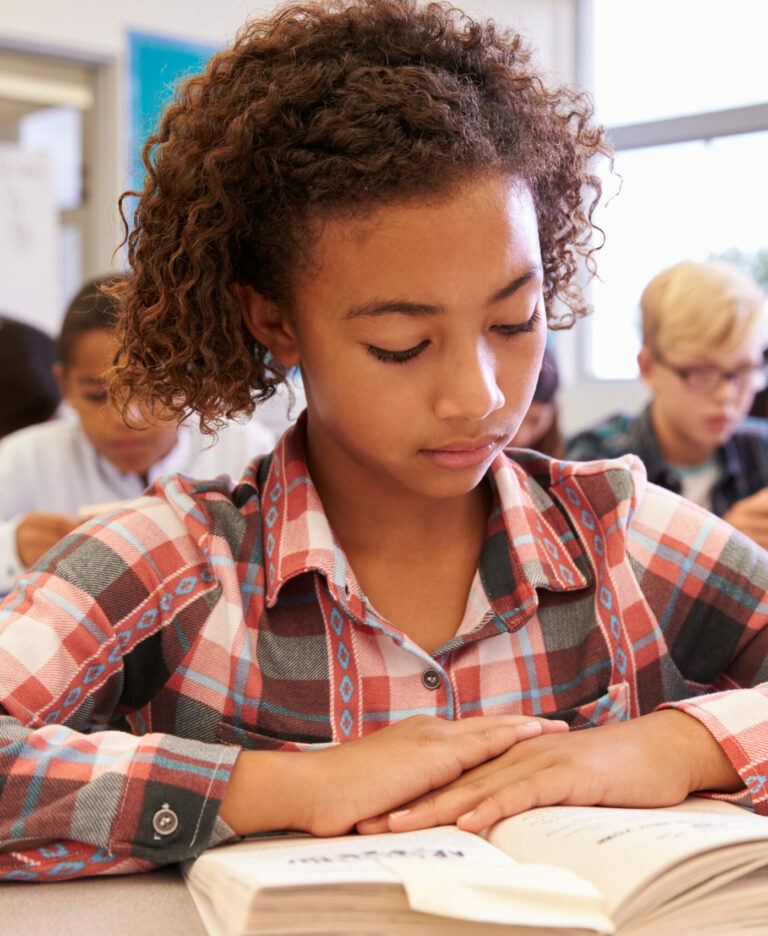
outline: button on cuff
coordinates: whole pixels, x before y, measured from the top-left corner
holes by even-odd
[[[170,808],[169,804],[164,803],[162,807],[155,812],[152,821],[153,828],[156,834],[155,838],[172,835],[177,829],[179,825],[178,815]]]

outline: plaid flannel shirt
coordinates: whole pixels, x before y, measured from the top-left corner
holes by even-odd
[[[0,605],[0,832],[0,842],[52,839],[54,844],[0,853],[0,878],[37,880],[140,870],[190,857],[221,838],[216,815],[240,747],[307,750],[356,738],[417,712],[455,719],[487,713],[512,712],[566,718],[575,729],[630,718],[673,702],[705,724],[740,773],[759,811],[768,813],[768,721],[766,600],[768,556],[718,518],[647,482],[637,458],[582,464],[552,461],[529,451],[497,456],[488,475],[495,499],[465,615],[456,636],[430,655],[381,618],[367,602],[330,528],[306,468],[301,421],[267,458],[250,466],[240,484],[166,477],[133,505],[93,520],[58,544]]]
[[[682,480],[679,472],[667,462],[662,452],[653,427],[649,406],[636,416],[617,414],[592,427],[584,430],[567,441],[566,458],[576,460],[611,459],[630,453],[638,455],[645,465],[648,480],[679,494],[682,492]],[[712,511],[719,516],[724,516],[734,503],[768,486],[768,420],[761,418],[747,418],[727,441],[716,449],[717,476],[712,491]]]

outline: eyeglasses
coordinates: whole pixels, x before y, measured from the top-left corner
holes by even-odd
[[[684,368],[676,366],[665,360],[660,355],[654,354],[656,360],[665,367],[678,375],[683,382],[693,391],[703,394],[709,394],[715,391],[723,381],[732,382],[739,391],[749,390],[754,392],[758,392],[768,386],[768,363],[764,362],[759,364],[749,365],[730,371],[725,371],[713,365],[707,365]]]

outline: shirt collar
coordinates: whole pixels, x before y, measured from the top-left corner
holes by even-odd
[[[559,473],[559,462],[539,456],[532,457],[529,468],[501,453],[493,462],[489,476],[495,490],[494,507],[489,520],[488,534],[480,557],[479,571],[497,620],[511,630],[520,626],[533,612],[538,604],[537,590],[564,592],[586,588],[591,579],[587,558],[562,509],[549,492]]]
[[[537,588],[560,592],[587,587],[588,575],[584,554],[563,512],[533,475],[502,453],[494,461],[488,476],[493,489],[493,505],[479,562],[480,577],[493,609],[496,625],[512,629],[530,617],[538,603]],[[266,576],[266,604],[273,607],[284,584],[294,576],[314,569],[323,574],[333,600],[360,620],[367,618],[365,597],[331,528],[306,465],[305,444],[306,413],[285,433],[267,462],[253,466],[254,475],[247,479],[261,492]],[[554,472],[558,463],[543,460]]]
[[[333,600],[360,620],[366,617],[364,596],[343,551],[336,540],[308,471],[305,452],[306,410],[299,417],[294,426],[285,432],[271,455],[254,479],[261,498],[266,574],[266,604],[273,607],[284,584],[297,575],[312,570],[322,573]]]

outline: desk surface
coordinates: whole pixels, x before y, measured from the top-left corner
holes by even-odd
[[[169,867],[145,874],[114,877],[79,879],[55,883],[0,883],[0,935],[7,936],[81,936],[88,934],[106,936],[206,936],[206,932],[177,868]]]

